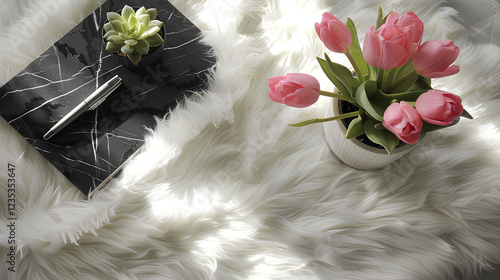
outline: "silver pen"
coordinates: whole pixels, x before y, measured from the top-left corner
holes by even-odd
[[[96,109],[114,90],[120,86],[122,81],[120,77],[117,75],[113,77],[113,78],[106,82],[95,91],[86,98],[66,115],[51,128],[43,137],[46,141],[59,132],[73,121],[82,114],[87,111]]]

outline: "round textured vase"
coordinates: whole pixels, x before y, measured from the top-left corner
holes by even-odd
[[[388,154],[385,149],[382,149],[370,146],[354,138],[350,139],[345,138],[347,130],[341,119],[324,123],[324,131],[327,143],[333,153],[345,164],[354,168],[364,170],[369,170],[382,168],[395,161],[413,149],[417,145],[404,145],[395,149],[391,155]],[[340,115],[338,99],[333,99],[333,102],[329,102],[325,117]]]

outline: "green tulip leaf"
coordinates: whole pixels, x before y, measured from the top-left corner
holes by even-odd
[[[350,96],[350,95],[347,89],[335,76],[330,69],[327,62],[324,60],[318,57],[317,59],[322,69],[325,74],[335,86],[339,91],[342,94]]]
[[[404,65],[397,68],[394,76],[394,80],[396,81],[407,75],[413,71],[414,71],[413,63],[411,62],[409,62]]]
[[[394,99],[398,102],[403,101],[411,102],[415,102],[421,94],[422,94],[428,91],[429,90],[409,91],[401,93],[388,94],[381,91],[382,90],[378,90],[375,94],[373,99],[379,106],[383,106],[385,108],[391,104]]]
[[[365,80],[376,80],[377,74],[377,70],[373,67],[374,66],[368,65],[369,74],[367,79]]]
[[[423,121],[423,126],[421,131],[424,132],[430,132],[438,130],[455,125],[460,121],[460,117],[458,117],[454,119],[454,120],[451,124],[447,125],[441,125],[431,124],[425,121]]]
[[[399,143],[399,139],[392,133],[386,129],[376,129],[376,125],[381,122],[371,119],[367,119],[364,124],[364,129],[365,133],[370,140],[375,143],[379,144],[385,148],[389,155],[391,155],[393,150]]]
[[[431,85],[431,79],[422,77],[423,76],[418,76],[418,78],[411,88],[410,86],[409,91],[416,91],[423,90],[427,91],[433,89]]]
[[[349,52],[357,65],[359,70],[362,73],[355,73],[358,75],[363,75],[363,77],[369,74],[368,65],[364,59],[363,56],[358,37],[356,27],[353,21],[349,18],[347,18],[347,20],[346,25],[349,30],[351,34],[352,39],[351,44],[349,48]]]
[[[414,72],[414,68],[412,62],[410,62],[398,68],[397,68],[394,76],[393,83],[388,91],[388,92],[393,93],[398,93],[408,91],[415,83],[420,76]]]
[[[463,110],[463,111],[461,115],[463,117],[464,117],[468,119],[473,119],[472,115],[464,109]]]
[[[418,76],[415,72],[415,75],[413,75],[406,80],[395,88],[391,88],[390,91],[392,93],[402,93],[407,91],[414,86],[414,85],[418,78]]]
[[[328,66],[333,74],[345,87],[348,91],[348,92],[351,97],[355,97],[355,92],[356,88],[358,88],[360,84],[359,80],[353,77],[352,72],[346,67],[340,64],[335,63],[331,61],[327,54],[325,52],[325,59],[327,63]]]
[[[382,20],[382,24],[385,24],[388,17],[393,11],[389,12]]]
[[[385,129],[385,128],[382,123],[378,123],[374,126],[375,128],[380,130],[381,129]]]
[[[374,31],[378,30],[378,29],[382,24],[383,17],[383,13],[382,9],[380,5],[379,4],[377,8],[378,12],[378,13],[375,25],[374,27]]]
[[[375,99],[375,95],[378,91],[376,81],[369,80],[359,86],[356,92],[356,101],[366,112],[369,115],[374,119],[379,121],[383,121],[383,116],[385,108],[378,105],[378,104],[371,101]]]
[[[346,137],[346,139],[349,139],[354,138],[361,135],[365,133],[364,128],[363,120],[361,116],[358,116],[357,118],[351,121],[347,130]]]

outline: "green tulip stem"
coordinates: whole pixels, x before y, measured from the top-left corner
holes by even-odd
[[[339,115],[332,117],[322,119],[318,119],[315,121],[316,123],[332,121],[341,119],[353,117],[357,117],[359,115],[359,111],[354,111],[356,112],[352,112]]]
[[[352,112],[339,115],[332,117],[321,119],[312,119],[297,123],[291,124],[288,126],[297,127],[308,125],[314,123],[319,123],[337,120],[351,117],[355,117],[359,115],[359,111],[354,111],[356,112]]]
[[[391,92],[395,90],[409,80],[413,78],[415,78],[416,73],[414,69],[413,71],[412,71],[405,75],[400,79],[397,81],[390,87],[389,92]]]
[[[395,68],[393,68],[389,70],[386,78],[382,87],[382,91],[385,92],[388,90],[392,83],[393,78],[394,76]]]
[[[330,97],[339,99],[344,100],[354,105],[359,107],[355,99],[346,95],[334,93],[326,91],[322,91],[322,89],[319,93],[320,95]]]
[[[377,71],[377,77],[376,75],[377,83],[377,87],[380,88],[382,87],[382,82],[384,71],[384,69],[380,68],[378,68]]]
[[[365,82],[365,80],[361,71],[357,64],[352,56],[348,50],[345,54],[353,67],[356,74],[361,84]]]

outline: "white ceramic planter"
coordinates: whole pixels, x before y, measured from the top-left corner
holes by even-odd
[[[346,139],[347,128],[343,124],[341,120],[324,122],[324,132],[326,139],[326,141],[333,153],[345,164],[354,168],[364,170],[378,169],[386,166],[395,161],[413,149],[417,144],[403,146],[394,150],[392,155],[388,155],[385,149],[376,148],[365,144],[354,138],[352,139]],[[329,117],[339,115],[338,99],[333,99],[333,101],[329,102],[325,117]]]

